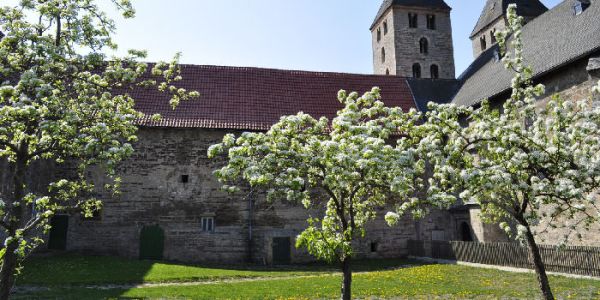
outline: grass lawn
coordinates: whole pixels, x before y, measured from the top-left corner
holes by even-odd
[[[16,299],[119,299],[127,298],[149,299],[338,299],[341,275],[329,266],[302,266],[284,269],[254,268],[212,268],[161,263],[144,262],[112,258],[64,256],[49,258],[37,258],[30,261],[19,281],[20,285],[44,286],[47,290],[16,294]],[[354,296],[362,299],[373,298],[429,299],[439,297],[451,299],[495,299],[502,298],[533,299],[538,297],[537,284],[533,274],[521,274],[453,265],[420,265],[410,261],[392,260],[384,261],[358,262],[356,268],[360,272],[354,275]],[[600,281],[576,279],[561,277],[550,277],[556,296],[562,299],[600,299]],[[156,287],[102,289],[85,287],[86,284],[116,284],[138,282],[181,282],[181,285],[155,286]],[[189,285],[182,284],[191,281],[204,283]],[[234,281],[219,281],[228,278]],[[400,266],[404,268],[390,270]]]
[[[143,261],[112,257],[82,256],[64,255],[52,257],[35,257],[26,261],[24,272],[17,280],[19,285],[66,285],[101,284],[154,283],[210,281],[232,279],[302,276],[334,273],[339,271],[337,267],[318,264],[288,267],[232,266],[197,266],[163,262]],[[395,268],[408,264],[417,263],[404,260],[373,260],[355,262],[354,270],[362,272]]]

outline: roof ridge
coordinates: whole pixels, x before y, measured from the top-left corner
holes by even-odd
[[[372,30],[378,22],[383,16],[387,10],[394,6],[422,7],[426,7],[446,9],[451,10],[451,7],[443,0],[384,0],[381,5],[371,26],[370,25],[370,30]]]
[[[487,0],[470,36],[472,38],[488,26],[505,15],[509,4],[517,4],[517,12],[519,16],[532,17],[536,18],[549,10],[540,0]]]
[[[308,74],[313,75],[320,74],[327,75],[350,76],[373,77],[396,78],[408,78],[403,76],[390,75],[378,74],[370,74],[352,73],[333,71],[315,71],[307,70],[291,69],[277,68],[267,67],[245,66],[230,66],[222,65],[200,64],[194,64],[182,63],[178,66],[187,67],[192,67],[207,69],[217,69],[222,70],[226,69],[235,70],[245,70],[249,71],[253,70],[260,71],[264,71],[292,73]]]

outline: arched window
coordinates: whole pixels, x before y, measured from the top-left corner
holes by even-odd
[[[383,24],[383,30],[385,36],[388,32],[388,25],[387,21],[384,21]]]
[[[495,34],[496,32],[496,30],[494,29],[490,31],[491,44],[495,44],[497,42]]]
[[[377,30],[377,41],[378,43],[381,39],[381,30],[379,27]]]
[[[484,35],[480,37],[481,49],[483,51],[487,49],[487,47],[486,36]]]
[[[382,63],[384,63],[386,59],[386,55],[385,48],[382,48],[381,51],[381,57]]]
[[[421,38],[419,42],[420,48],[420,53],[423,54],[428,54],[428,41],[425,37]]]
[[[389,69],[386,69],[386,75],[390,75],[390,73]]]
[[[430,68],[430,74],[432,79],[438,79],[439,77],[439,67],[437,65],[433,64]]]
[[[436,22],[435,15],[427,15],[427,28],[431,30],[435,30],[436,28]]]
[[[415,63],[412,68],[413,70],[413,77],[416,78],[421,78],[421,67],[419,63]]]

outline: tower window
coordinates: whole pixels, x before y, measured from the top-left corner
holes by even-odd
[[[483,51],[487,49],[487,44],[485,35],[484,35],[480,37],[481,49]]]
[[[418,14],[414,13],[410,13],[408,14],[409,22],[409,27],[412,28],[417,28],[418,26]]]
[[[436,29],[436,20],[435,15],[427,15],[427,29],[434,30]]]
[[[385,48],[382,48],[381,51],[381,57],[382,63],[384,63],[386,59],[386,55]]]
[[[439,77],[439,68],[436,64],[432,64],[434,65],[431,65],[430,70],[431,78],[434,79],[438,79]]]
[[[383,24],[383,30],[385,36],[388,32],[388,25],[387,21],[384,21]]]
[[[386,69],[386,75],[390,75],[390,73],[389,69]]]
[[[377,41],[378,43],[381,39],[381,30],[379,27],[377,30]]]
[[[495,36],[496,30],[494,29],[490,31],[491,44],[495,44],[497,41]]]
[[[412,67],[413,73],[413,77],[416,78],[421,78],[421,67],[419,63],[414,63]]]
[[[420,53],[423,54],[428,54],[428,41],[425,37],[421,38],[419,42],[420,48]]]
[[[579,15],[585,11],[590,5],[590,1],[588,0],[581,0],[579,1],[575,1],[575,5],[573,6],[574,12],[575,15]]]

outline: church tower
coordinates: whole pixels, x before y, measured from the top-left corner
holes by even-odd
[[[376,17],[370,29],[372,33],[373,61],[375,74],[421,78],[444,79],[455,79],[455,70],[450,13],[451,9],[443,0],[384,0]]]
[[[503,30],[507,27],[506,12],[509,4],[517,4],[517,15],[524,17],[525,22],[529,22],[540,15],[546,12],[548,8],[538,0],[487,0],[486,4],[470,37],[473,47],[473,53],[475,58],[495,44],[496,40],[494,35],[496,31]]]

